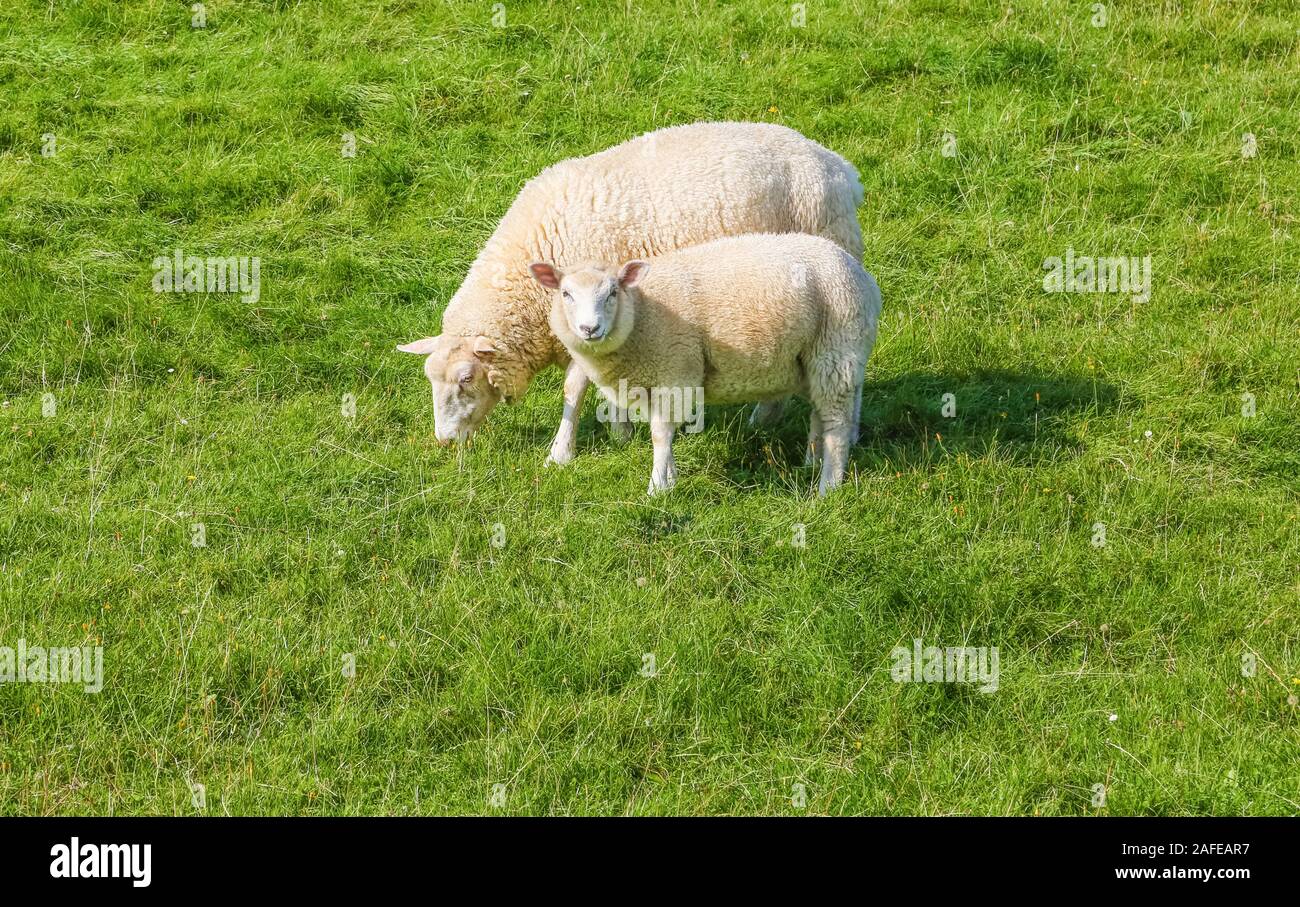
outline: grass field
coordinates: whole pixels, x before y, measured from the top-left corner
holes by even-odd
[[[801,10],[778,2],[210,2],[200,29],[187,2],[13,0],[0,9],[0,645],[103,646],[104,691],[22,682],[0,684],[0,812],[8,814],[641,814],[1293,814],[1300,811],[1300,250],[1300,25],[1291,0],[1084,3],[812,0]],[[649,438],[615,447],[587,409],[573,465],[542,469],[560,409],[559,372],[545,373],[517,406],[499,408],[467,451],[436,447],[427,380],[393,344],[436,332],[442,307],[523,182],[545,166],[657,127],[708,118],[786,123],[851,159],[863,174],[865,259],[884,291],[885,315],[866,381],[863,435],[844,488],[821,503],[801,459],[807,405],[795,406],[776,430],[749,430],[738,407],[676,444],[682,481],[670,495],[648,499]],[[154,257],[259,256],[261,296],[154,293]],[[892,648],[923,644],[998,648],[999,686],[893,682]],[[1044,260],[1067,255],[1152,257],[1151,295],[1044,292]]]

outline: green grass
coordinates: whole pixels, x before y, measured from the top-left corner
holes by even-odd
[[[809,2],[804,29],[781,2],[508,2],[502,29],[487,2],[210,2],[207,29],[191,29],[188,3],[16,0],[0,10],[0,644],[103,645],[107,683],[97,696],[68,685],[0,685],[0,813],[554,813],[1289,814],[1300,811],[1300,315],[1297,311],[1300,53],[1291,2],[1113,2],[1100,29],[1087,2]],[[468,451],[435,446],[427,381],[392,345],[437,331],[441,309],[522,183],[546,165],[669,124],[724,118],[784,122],[850,158],[863,173],[865,260],[884,290],[885,313],[864,396],[865,435],[844,490],[816,502],[813,471],[799,467],[807,406],[794,407],[776,431],[752,432],[734,408],[676,446],[683,481],[670,496],[648,500],[649,439],[615,448],[587,410],[573,466],[541,468],[559,413],[559,373],[546,373],[518,406],[500,408]],[[892,682],[889,650],[914,640],[1000,648],[1000,689]],[[260,255],[262,297],[153,294],[151,260],[178,247],[193,255]],[[1044,293],[1042,261],[1070,247],[1079,254],[1153,256],[1153,297]],[[356,159],[341,156],[342,133],[357,134]]]

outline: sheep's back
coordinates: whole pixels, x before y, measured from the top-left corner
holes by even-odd
[[[827,237],[860,258],[861,238],[855,212],[863,194],[856,170],[841,157],[787,127],[760,123],[696,123],[652,132],[593,155],[559,162],[528,183],[488,244],[516,237],[526,253],[564,268],[591,261],[613,262],[655,256],[719,238],[753,233],[803,232]]]

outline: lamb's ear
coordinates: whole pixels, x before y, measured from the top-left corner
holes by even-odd
[[[498,353],[498,349],[490,339],[482,335],[480,335],[474,338],[472,349],[474,354],[478,357],[485,360],[490,360]]]
[[[550,289],[558,289],[562,276],[552,265],[540,261],[529,264],[529,270],[538,283]]]
[[[396,350],[404,352],[424,355],[432,353],[440,337],[436,336],[433,337],[427,337],[410,343],[396,346]]]
[[[641,281],[650,266],[648,262],[641,260],[630,260],[621,267],[618,277],[618,285],[624,289],[635,286]]]

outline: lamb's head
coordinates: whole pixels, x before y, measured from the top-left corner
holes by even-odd
[[[596,264],[583,266],[564,273],[545,261],[530,264],[530,271],[539,284],[554,292],[551,326],[564,343],[593,353],[608,352],[619,347],[627,337],[633,324],[635,307],[634,290],[650,266],[642,260],[632,260],[617,268]]]
[[[441,444],[466,442],[504,395],[494,378],[493,360],[498,351],[496,345],[485,336],[467,337],[440,335],[397,346],[399,351],[428,356],[423,367],[432,387],[435,438]]]

